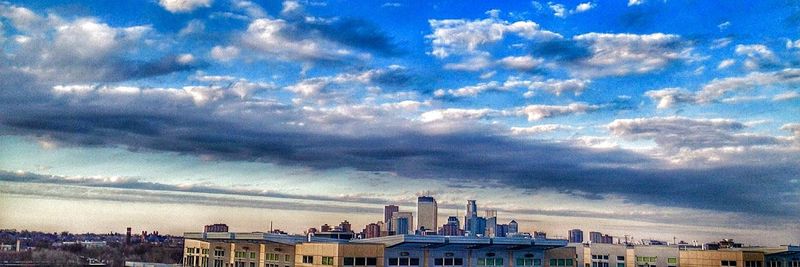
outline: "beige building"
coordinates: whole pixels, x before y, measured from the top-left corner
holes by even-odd
[[[357,244],[351,243],[298,243],[295,248],[295,262],[297,267],[337,267],[341,266],[370,267],[383,267],[384,257],[383,258],[384,248],[383,244],[369,244],[361,243]]]
[[[438,228],[438,208],[436,200],[432,197],[424,196],[420,196],[418,199],[417,213],[418,221],[417,227],[412,230],[420,229],[424,227],[424,229],[436,231]]]
[[[544,251],[544,267],[579,267],[577,258],[576,247],[562,247],[558,248],[549,249]],[[533,266],[537,266],[535,262]]]
[[[758,267],[764,266],[764,252],[760,251],[751,251],[740,249],[727,249],[723,250],[680,250],[680,266],[683,267]]]

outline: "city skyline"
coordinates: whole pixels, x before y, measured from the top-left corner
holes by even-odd
[[[273,221],[276,227],[296,234],[311,226],[348,220],[356,230],[385,218],[383,207],[394,203],[403,212],[414,212],[408,225],[444,224],[451,215],[468,225],[465,202],[479,201],[478,218],[487,210],[497,210],[498,220],[474,220],[475,224],[503,225],[514,218],[524,232],[541,231],[565,237],[570,228],[664,240],[675,238],[709,241],[728,238],[769,246],[800,241],[800,5],[795,1],[588,0],[520,1],[397,1],[291,0],[269,1],[223,0],[71,1],[0,1],[0,228],[108,232],[131,226],[176,234],[212,223],[225,223],[235,229],[264,232]],[[435,196],[435,202],[422,217],[417,211],[419,196]]]

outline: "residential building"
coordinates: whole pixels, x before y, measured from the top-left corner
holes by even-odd
[[[417,211],[417,217],[418,221],[416,229],[424,230],[431,230],[436,231],[438,224],[438,209],[436,200],[432,197],[428,196],[418,196]]]
[[[519,231],[518,224],[515,220],[511,220],[508,225],[509,225],[508,233],[512,234],[514,233],[518,233]]]
[[[399,212],[399,207],[395,205],[386,205],[384,209],[384,222],[386,223],[390,223],[394,212]]]
[[[753,250],[746,250],[738,248],[732,249],[698,250],[680,250],[679,255],[679,266],[682,267],[752,267],[764,266],[765,256],[763,251]]]
[[[381,235],[381,226],[382,222],[378,222],[376,223],[371,223],[366,226],[362,233],[362,237],[365,238],[371,238],[380,237]]]
[[[594,243],[570,243],[569,246],[576,248],[577,260],[577,266],[590,267],[677,267],[679,263],[678,259],[679,257],[678,248],[674,246],[653,246],[616,244]]]

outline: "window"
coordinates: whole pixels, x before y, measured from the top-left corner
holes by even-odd
[[[329,257],[323,256],[322,259],[322,265],[333,265],[333,257]]]
[[[478,258],[478,265],[481,266],[503,266],[503,258]],[[526,260],[531,260],[531,266],[532,264],[532,259],[528,259]],[[521,260],[525,261],[523,259],[519,259],[517,260]]]
[[[677,264],[677,258],[668,258],[667,261],[668,264]]]
[[[365,258],[357,257],[359,258],[355,258],[355,265],[358,266],[365,266],[366,264],[366,260]]]
[[[376,266],[377,264],[377,258],[373,257],[370,257],[366,258],[367,262],[366,266]]]
[[[308,264],[313,264],[313,256],[309,256],[305,255],[303,256],[302,257],[302,262]]]
[[[255,259],[256,257],[256,253],[254,252],[250,252],[250,257],[251,259]]]
[[[557,266],[557,260],[555,259],[550,259],[550,266]],[[594,265],[593,267],[595,267]]]
[[[252,262],[250,263],[250,267],[256,267],[256,263]]]
[[[217,257],[224,257],[225,255],[225,251],[223,250],[215,250],[214,252],[214,256]]]
[[[625,267],[625,263],[623,262],[621,263],[617,263],[617,267]]]
[[[408,263],[412,266],[418,266],[420,265],[420,261],[419,258],[410,258],[410,263]]]
[[[617,256],[617,261],[624,261],[625,259],[625,257],[623,256]]]
[[[730,267],[737,266],[737,261],[733,260],[722,260],[721,262],[721,266],[726,267]]]
[[[515,266],[540,266],[541,264],[541,259],[522,258],[518,258],[517,257]]]
[[[291,256],[288,254],[286,254],[284,258],[284,261],[289,262],[291,262]]]

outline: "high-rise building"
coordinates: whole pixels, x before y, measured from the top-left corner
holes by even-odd
[[[331,227],[327,224],[323,224],[320,228],[320,232],[329,232],[331,231]]]
[[[379,224],[377,223],[369,223],[365,228],[362,233],[362,237],[365,238],[369,238],[380,237],[381,235],[381,228]]]
[[[228,232],[229,230],[228,226],[225,224],[214,224],[210,225],[205,225],[204,230],[204,232]]]
[[[487,214],[486,220],[485,235],[489,237],[493,237],[497,236],[497,222],[496,211],[492,210],[487,210],[486,214]],[[494,216],[489,216],[492,215]]]
[[[466,207],[466,211],[464,223],[464,230],[470,234],[468,235],[476,235],[478,231],[477,212],[477,206],[475,200],[468,200],[468,203]]]
[[[340,223],[339,228],[344,232],[352,232],[352,227],[350,223],[346,220],[344,220],[344,221]]]
[[[500,224],[496,226],[495,231],[496,231],[495,236],[498,237],[506,237],[508,233],[509,225],[507,224]]]
[[[568,231],[568,239],[570,243],[582,243],[583,241],[583,231],[579,229],[573,229]]]
[[[399,211],[399,207],[395,205],[386,205],[384,209],[384,221],[385,223],[389,223],[391,222],[393,213]]]
[[[392,224],[393,230],[395,234],[400,235],[413,234],[415,229],[413,223],[413,214],[410,212],[394,212],[392,216]]]
[[[418,196],[417,215],[418,220],[417,227],[418,229],[431,230],[435,231],[438,225],[437,219],[438,217],[438,209],[436,200],[432,197],[428,196]]]
[[[127,227],[126,236],[126,244],[130,244],[131,242],[131,235],[132,229],[131,227]]]
[[[477,235],[486,236],[486,230],[487,222],[486,218],[481,217],[477,217],[475,220],[474,228],[473,235]]]
[[[515,220],[511,220],[508,225],[508,233],[518,233],[519,229],[518,228],[518,224]]]

